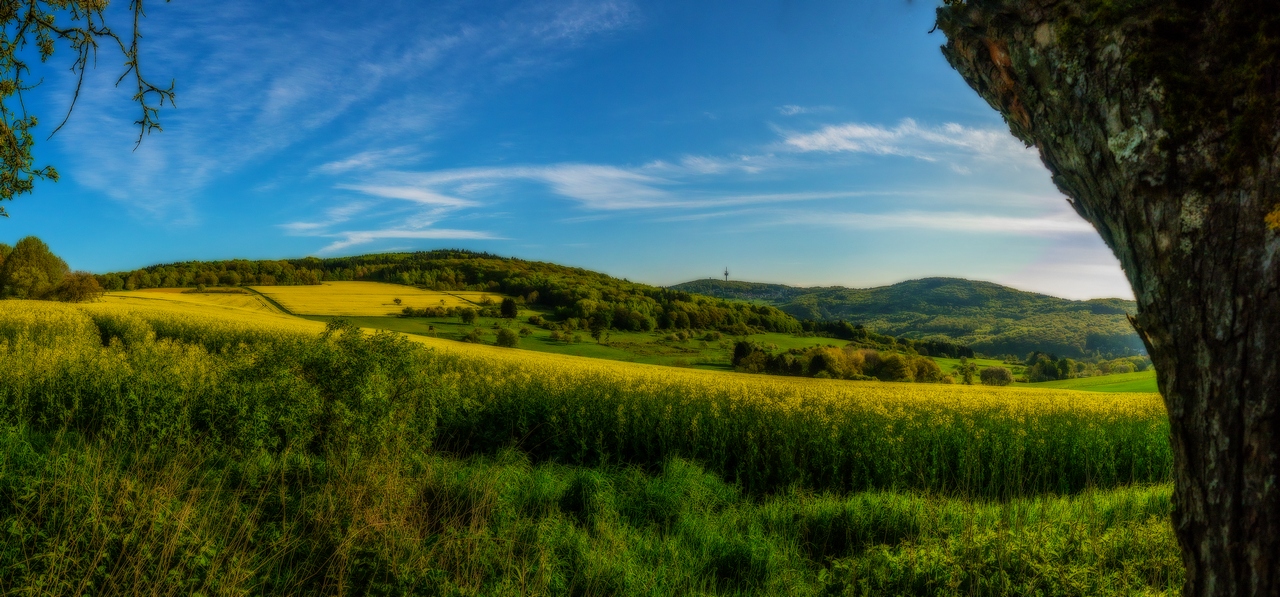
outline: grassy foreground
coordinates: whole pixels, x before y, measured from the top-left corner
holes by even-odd
[[[448,343],[417,338],[333,328],[263,312],[234,318],[183,306],[144,308],[105,304],[86,306],[0,301],[0,509],[0,594],[416,594],[425,595],[576,594],[1130,595],[1171,593],[1182,577],[1169,523],[1167,427],[1157,395],[1113,397],[1069,392],[827,382],[668,369]]]

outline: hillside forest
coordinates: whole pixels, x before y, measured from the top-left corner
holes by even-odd
[[[1145,354],[1145,348],[1127,318],[1137,312],[1134,301],[1115,299],[1071,300],[1023,291],[988,282],[951,278],[926,278],[880,287],[860,289],[838,287],[799,288],[784,285],[710,279],[688,282],[672,287],[688,292],[776,307],[799,319],[852,321],[883,334],[912,338],[945,337],[981,353],[1026,355],[1036,350],[1076,359],[1097,356],[1112,358]]]

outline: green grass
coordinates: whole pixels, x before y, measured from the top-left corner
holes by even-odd
[[[977,358],[969,360],[977,365],[980,369],[988,367],[1003,367],[1009,369],[1016,376],[1022,373],[1024,367],[1021,365],[1014,365],[1006,364],[1001,360]],[[935,362],[937,362],[945,374],[954,374],[960,365],[960,359],[932,357]]]
[[[496,334],[495,325],[529,329],[533,333],[521,339],[520,348],[534,351],[639,363],[725,371],[732,370],[730,363],[733,344],[739,337],[725,335],[719,340],[703,341],[700,336],[684,341],[667,341],[668,331],[636,332],[610,331],[607,340],[597,343],[586,329],[573,332],[582,338],[582,342],[566,342],[551,339],[551,331],[527,323],[527,317],[539,312],[522,309],[516,321],[492,318],[478,318],[474,324],[464,324],[457,318],[350,317],[358,326],[456,340],[460,340],[474,329],[480,329],[485,342],[493,344]],[[744,337],[750,340],[779,351],[825,345],[842,346],[848,342],[831,338],[798,336],[780,333],[761,333]],[[307,315],[302,317],[310,320],[328,322],[335,317]]]
[[[1026,384],[1026,387],[1031,387],[1099,392],[1158,392],[1155,370],[1148,371],[1081,378]]]
[[[212,445],[148,448],[71,436],[5,431],[0,433],[0,519],[6,536],[0,551],[0,591],[6,594],[203,595],[816,595],[1175,595],[1183,578],[1171,524],[1169,486],[1143,487],[990,503],[890,492],[840,494],[793,492],[756,500],[690,462],[673,458],[653,472],[630,468],[533,464],[517,451],[463,459],[441,454],[389,453],[357,460],[292,453],[231,458]]]

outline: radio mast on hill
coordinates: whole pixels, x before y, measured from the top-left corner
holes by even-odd
[[[728,281],[729,275],[729,271],[727,267],[726,267],[724,271],[724,277],[726,282]]]

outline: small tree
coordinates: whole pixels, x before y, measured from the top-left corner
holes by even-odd
[[[978,366],[974,363],[970,362],[966,357],[961,357],[961,364],[956,370],[961,376],[963,384],[972,385],[974,381],[974,377],[979,374]]]
[[[9,296],[21,299],[42,299],[50,297],[69,269],[64,261],[52,253],[47,245],[37,237],[29,236],[19,241],[0,267],[0,295]]]
[[[514,319],[518,316],[518,307],[515,301],[511,297],[507,297],[502,300],[500,307],[500,313],[503,318]]]
[[[471,324],[475,322],[478,316],[476,310],[469,308],[462,308],[459,312],[459,316],[463,324]]]
[[[518,333],[508,327],[498,330],[496,344],[499,346],[514,348],[518,347],[520,337]]]
[[[55,288],[54,295],[58,300],[68,302],[77,302],[96,301],[105,293],[94,275],[84,271],[78,271],[64,277],[61,283]]]
[[[980,374],[981,382],[986,385],[1003,386],[1009,385],[1014,380],[1011,371],[1004,367],[998,367],[994,366],[984,368]]]
[[[402,303],[402,299],[397,297],[393,299],[393,303],[399,307]]]

